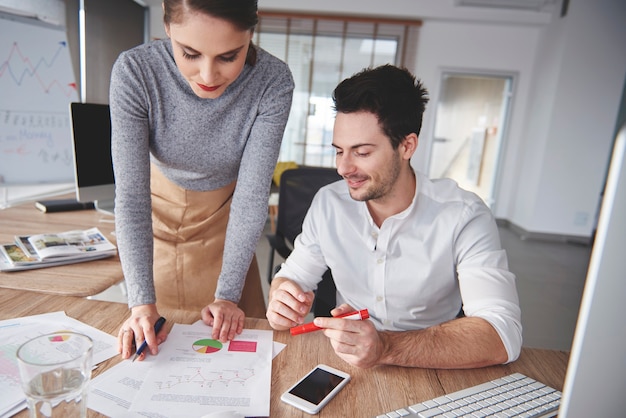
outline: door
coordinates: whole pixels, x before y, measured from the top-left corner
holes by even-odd
[[[508,109],[512,93],[513,77],[509,75],[452,72],[448,71],[442,73],[439,99],[436,108],[435,125],[429,165],[429,177],[434,178],[448,177],[455,180],[463,188],[479,195],[492,210],[495,203],[494,186],[499,171],[498,162],[508,115]]]

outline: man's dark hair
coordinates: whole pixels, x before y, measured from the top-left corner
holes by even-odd
[[[337,112],[350,113],[365,111],[375,114],[384,133],[390,138],[393,149],[397,148],[406,136],[411,133],[419,135],[422,123],[422,118],[428,98],[428,93],[420,81],[415,78],[408,70],[391,65],[383,65],[375,68],[367,68],[344,80],[336,87],[333,93],[334,108]]]

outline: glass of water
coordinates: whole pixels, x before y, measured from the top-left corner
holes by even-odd
[[[17,352],[18,365],[23,389],[26,395],[30,418],[86,418],[88,385],[91,377],[93,346],[92,338],[82,334],[71,332],[57,332],[36,337],[26,342],[20,346]]]

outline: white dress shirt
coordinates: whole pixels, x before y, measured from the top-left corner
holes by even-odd
[[[337,289],[337,304],[346,303],[356,309],[368,308],[371,318],[378,330],[412,330],[426,328],[455,318],[462,307],[465,316],[484,318],[496,329],[506,348],[510,362],[519,356],[522,343],[521,314],[514,276],[509,270],[505,251],[501,248],[498,230],[492,213],[478,196],[462,189],[451,179],[432,180],[416,171],[416,193],[411,205],[404,211],[386,219],[379,229],[373,221],[365,203],[351,199],[345,180],[338,181],[321,189],[315,197],[304,221],[302,233],[297,237],[294,250],[276,275],[294,280],[306,291],[314,290],[326,269],[330,267]]]

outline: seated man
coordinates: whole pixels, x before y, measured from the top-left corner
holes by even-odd
[[[322,188],[314,198],[292,252],[271,283],[267,317],[273,328],[282,330],[301,324],[311,307],[314,289],[327,268],[331,269],[337,289],[337,308],[330,312],[334,317],[354,310],[368,308],[371,319],[362,321],[319,317],[314,320],[330,340],[335,353],[347,362],[365,368],[380,365],[432,368],[473,368],[514,361],[519,356],[522,342],[521,316],[514,275],[508,269],[506,254],[501,247],[497,227],[492,213],[478,196],[462,189],[450,179],[431,180],[411,167],[410,160],[416,149],[428,92],[408,71],[389,65],[363,71],[340,83],[332,95],[337,113],[333,137],[338,172],[344,179]]]

